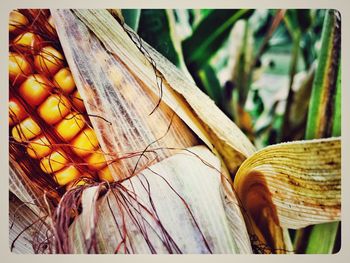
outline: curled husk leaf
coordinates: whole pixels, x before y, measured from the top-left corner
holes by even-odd
[[[341,189],[340,185],[341,175],[341,143],[339,138],[292,142],[280,144],[267,147],[259,151],[244,162],[238,171],[234,181],[234,187],[246,212],[246,219],[249,232],[257,235],[261,241],[267,243],[276,250],[282,250],[286,249],[283,243],[283,233],[282,228],[298,229],[310,225],[340,220]]]

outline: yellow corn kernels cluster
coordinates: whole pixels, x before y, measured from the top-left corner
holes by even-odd
[[[37,34],[32,28],[32,21],[19,10],[11,11],[9,28],[10,38],[9,67],[10,94],[9,103],[9,124],[13,140],[25,146],[28,155],[40,163],[40,167],[43,172],[54,177],[55,181],[62,186],[68,186],[74,182],[78,182],[80,176],[94,177],[102,180],[113,181],[104,155],[101,151],[97,138],[86,117],[86,110],[77,90],[72,76],[59,45],[58,40],[46,39],[44,34]],[[51,16],[48,11],[36,10],[38,16],[45,17],[46,21],[42,26],[47,28],[52,34],[56,34]],[[55,132],[50,136],[45,132],[48,127]],[[69,154],[64,150],[64,145],[69,146],[71,150]],[[76,160],[83,160],[79,164]],[[58,137],[60,143],[56,142]],[[31,11],[35,14],[35,10]]]

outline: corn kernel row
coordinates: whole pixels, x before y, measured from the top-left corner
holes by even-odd
[[[65,62],[63,54],[42,37],[25,29],[30,23],[28,18],[18,11],[11,11],[9,30],[13,37],[11,45],[12,50],[9,55],[9,77],[11,89],[15,89],[20,97],[20,101],[14,96],[10,96],[9,103],[9,124],[12,128],[12,136],[15,141],[22,143],[27,143],[26,150],[30,157],[39,161],[43,173],[52,174],[59,185],[68,185],[82,176],[81,172],[62,149],[53,143],[52,139],[44,135],[41,126],[26,112],[23,102],[27,103],[46,124],[52,127],[58,137],[63,141],[69,144],[74,154],[85,161],[92,174],[97,173],[101,180],[113,181],[104,155],[101,151],[94,131],[88,126],[82,113],[85,112],[85,107],[77,90],[71,73]],[[50,29],[54,28],[51,16],[47,22]]]

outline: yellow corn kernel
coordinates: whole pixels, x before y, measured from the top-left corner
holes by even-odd
[[[90,154],[93,150],[97,148],[99,144],[95,133],[91,128],[86,128],[72,140],[71,145],[72,145],[72,149],[78,156],[83,157],[84,157]]]
[[[9,55],[9,63],[8,67],[9,73],[9,78],[10,80],[12,85],[17,85],[23,82],[29,74],[31,74],[32,70],[30,65],[24,56],[14,52],[10,52]]]
[[[21,103],[16,99],[13,97],[12,96],[9,100],[9,125],[17,124],[18,122],[23,120],[27,115],[27,114]]]
[[[36,70],[43,73],[51,76],[55,74],[58,70],[62,68],[64,64],[64,59],[62,54],[57,50],[51,46],[47,46],[42,48],[38,54],[34,57],[34,63]]]
[[[38,107],[38,113],[43,120],[47,123],[50,124],[54,124],[58,122],[63,119],[66,115],[68,115],[70,111],[71,105],[69,101],[65,96],[58,94],[54,94],[50,96]]]
[[[77,181],[76,180],[71,182],[66,185],[66,189],[67,191],[73,188],[78,186],[82,186],[87,184],[87,181],[86,181],[82,179],[81,179]],[[82,178],[84,176],[83,174]]]
[[[36,106],[43,102],[45,99],[49,94],[51,89],[52,89],[52,85],[50,85],[50,83],[47,78],[42,75],[36,74],[30,76],[23,82],[19,88],[19,93],[24,100],[30,105],[32,106]]]
[[[37,139],[30,142],[27,147],[27,152],[29,155],[31,157],[35,159],[40,159],[46,156],[52,152],[52,145],[48,139],[44,136],[43,135],[37,138]]]
[[[54,82],[55,85],[60,88],[63,92],[67,94],[71,93],[74,89],[75,87],[75,83],[69,68],[62,68],[55,74],[53,78]]]
[[[23,15],[19,12],[15,10],[14,10],[10,12],[9,19],[9,32],[14,33],[18,31],[29,23],[28,19]]]
[[[12,135],[14,139],[18,142],[28,141],[29,140],[35,137],[41,133],[41,129],[40,128],[37,124],[32,118],[29,117],[25,119],[20,123],[13,127],[12,131]]]
[[[101,181],[105,181],[110,182],[110,183],[115,181],[113,177],[112,178],[112,173],[111,173],[109,168],[107,165],[105,168],[101,169],[98,173],[99,178]]]
[[[84,103],[77,89],[72,95],[72,102],[75,108],[80,112],[84,112],[86,111]]]
[[[98,170],[106,166],[107,164],[104,154],[101,152],[97,151],[91,154],[85,159],[88,164],[88,167],[93,170]]]
[[[52,173],[60,170],[64,167],[65,167],[68,162],[67,156],[66,155],[62,150],[58,150],[58,151],[53,152],[49,155],[40,160],[40,165],[41,169],[46,173]]]
[[[79,170],[72,165],[71,165],[54,174],[54,176],[58,184],[62,186],[74,181],[78,179],[80,174]]]
[[[32,53],[36,53],[36,51],[41,47],[42,39],[37,35],[31,32],[26,32],[19,35],[14,39],[13,44],[17,46],[16,47],[24,51],[28,51],[29,49]]]
[[[84,117],[80,114],[76,112],[73,112],[69,114],[60,122],[59,122],[55,128],[56,132],[67,142],[74,138],[84,127],[85,125],[85,121]]]

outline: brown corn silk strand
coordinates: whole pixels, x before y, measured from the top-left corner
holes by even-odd
[[[161,102],[155,111],[159,98],[152,94],[146,85],[139,81],[119,59],[118,54],[114,55],[109,54],[105,48],[80,20],[69,10],[58,10],[53,12],[53,16],[56,21],[61,21],[57,25],[57,30],[60,38],[79,91],[90,116],[103,116],[109,123],[100,118],[91,117],[91,121],[94,127],[104,153],[117,157],[134,152],[141,152],[150,144],[162,136],[166,131],[174,113],[165,103]],[[186,125],[176,116],[172,120],[171,129],[163,139],[152,146],[156,148],[164,148],[156,153],[145,152],[141,159],[137,158],[129,158],[118,161],[109,166],[118,178],[124,178],[130,176],[134,171],[137,163],[141,168],[151,160],[155,159],[159,161],[171,155],[166,148],[171,147],[185,148],[197,144],[197,140]],[[153,81],[156,81],[155,72]]]

